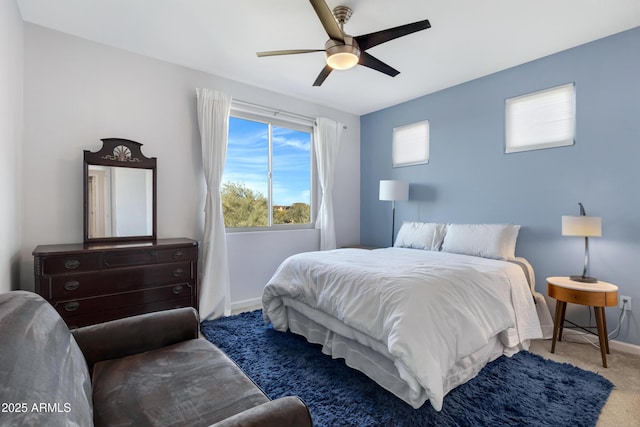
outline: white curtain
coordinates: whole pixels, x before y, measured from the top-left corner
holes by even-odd
[[[226,158],[231,97],[224,93],[212,89],[196,89],[197,97],[197,109],[199,128],[201,139],[203,168],[207,187],[205,207],[205,227],[200,268],[199,297],[199,311],[202,319],[210,319],[230,315],[230,283],[225,230],[222,207],[220,187]]]
[[[334,221],[333,202],[334,173],[338,155],[341,137],[344,126],[343,124],[327,118],[317,118],[314,133],[315,150],[317,162],[318,174],[322,192],[321,204],[316,222],[316,228],[320,230],[320,250],[336,249],[335,225]]]

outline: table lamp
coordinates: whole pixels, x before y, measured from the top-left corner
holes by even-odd
[[[396,180],[381,180],[379,190],[379,200],[384,201],[392,201],[392,216],[391,247],[394,243],[395,225],[395,201],[404,201],[408,200],[409,190],[409,186],[407,182]]]
[[[589,283],[595,283],[598,281],[596,278],[587,276],[589,260],[589,254],[588,237],[599,237],[602,235],[601,226],[601,218],[588,216],[587,217],[582,203],[579,203],[580,209],[580,216],[562,216],[562,236],[579,236],[585,238],[585,250],[584,267],[582,275],[574,275],[569,278],[574,281]]]

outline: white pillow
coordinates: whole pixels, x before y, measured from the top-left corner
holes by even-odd
[[[446,225],[433,223],[409,222],[404,222],[401,227],[395,240],[394,247],[399,247],[420,249],[438,251],[443,241],[446,230]]]
[[[520,225],[502,224],[449,224],[441,251],[495,259],[513,260],[515,257],[515,247]]]

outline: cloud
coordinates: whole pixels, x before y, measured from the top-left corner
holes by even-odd
[[[311,138],[310,133],[273,126],[272,131],[272,142],[274,146],[287,147],[307,152],[310,151],[311,143]]]

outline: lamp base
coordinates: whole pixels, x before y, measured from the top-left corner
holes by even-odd
[[[574,275],[570,276],[570,281],[574,281],[586,283],[596,283],[599,281],[596,278],[582,275]]]

